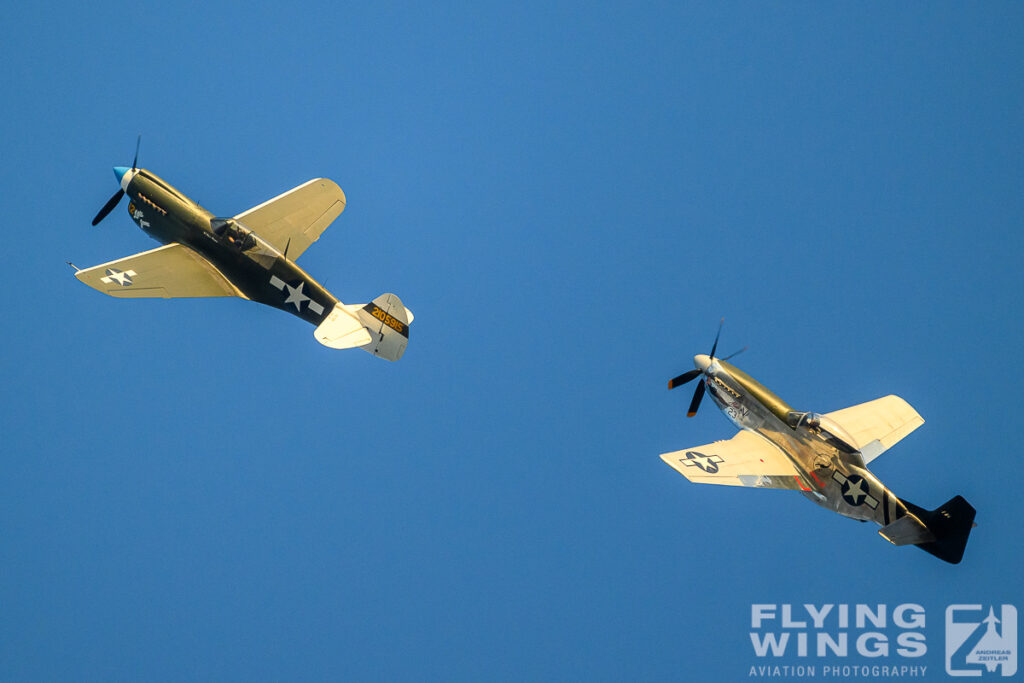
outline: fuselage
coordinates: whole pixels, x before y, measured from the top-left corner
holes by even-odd
[[[315,325],[319,326],[339,301],[313,278],[275,247],[232,218],[220,219],[148,170],[140,169],[125,169],[120,183],[129,199],[128,210],[133,220],[150,236],[164,244],[179,243],[197,252],[210,262],[236,289],[239,296],[289,312]]]
[[[906,506],[866,468],[863,457],[844,430],[825,416],[795,410],[779,397],[741,370],[727,362],[705,356],[696,356],[695,365],[704,372],[701,378],[716,404],[738,428],[752,432],[776,446],[792,463],[799,474],[793,477],[792,488],[799,490],[816,503],[842,515],[863,521],[873,521],[883,526],[907,514]]]

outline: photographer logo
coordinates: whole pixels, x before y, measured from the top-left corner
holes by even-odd
[[[945,652],[946,672],[952,676],[968,676],[977,677],[998,672],[1003,677],[1013,676],[1017,671],[1017,611],[1013,605],[976,605],[951,605],[946,609],[945,630],[946,647]]]

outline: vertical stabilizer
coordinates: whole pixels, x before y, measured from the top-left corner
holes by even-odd
[[[361,347],[374,355],[393,361],[400,359],[408,345],[410,324],[412,320],[411,312],[407,310],[397,295],[388,293],[379,296],[370,303],[360,307],[351,307],[370,334],[371,342]]]
[[[902,501],[909,511],[924,523],[935,539],[934,541],[916,543],[917,547],[945,561],[955,564],[961,562],[970,532],[974,525],[976,511],[962,496],[956,496],[935,510],[928,511],[906,501]]]

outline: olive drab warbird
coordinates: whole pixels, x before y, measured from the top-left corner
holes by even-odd
[[[343,211],[347,199],[336,183],[322,177],[310,181],[234,217],[218,218],[148,170],[137,168],[138,147],[132,168],[113,168],[121,187],[93,219],[94,226],[110,213],[125,194],[129,196],[128,212],[141,229],[165,246],[75,272],[77,279],[110,296],[126,298],[239,297],[285,310],[316,326],[314,337],[322,344],[336,349],[359,347],[375,355],[392,361],[400,359],[407,345],[412,314],[393,293],[381,295],[368,304],[345,305],[294,262]]]
[[[714,356],[718,341],[717,335],[710,354],[694,356],[695,368],[669,381],[669,390],[700,377],[687,416],[695,416],[706,389],[714,401],[740,431],[731,439],[660,455],[664,461],[692,482],[739,486],[796,490],[825,508],[859,521],[873,521],[882,527],[878,533],[895,545],[915,545],[949,563],[960,563],[974,519],[976,510],[959,495],[931,512],[897,497],[868,470],[866,465],[920,426],[925,421],[905,400],[892,395],[826,414],[798,411],[741,370],[726,361],[736,353],[721,359]]]

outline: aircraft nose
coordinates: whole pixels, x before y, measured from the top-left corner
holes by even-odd
[[[124,175],[130,170],[128,167],[116,166],[112,168],[115,176],[120,184]]]
[[[703,372],[706,372],[711,363],[711,359],[709,355],[700,354],[695,356],[694,357],[694,363],[695,367]]]

